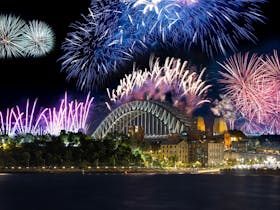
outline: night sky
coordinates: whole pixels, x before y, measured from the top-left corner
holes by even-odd
[[[1,81],[0,84],[0,109],[6,108],[18,104],[22,104],[26,98],[39,98],[39,104],[43,106],[50,106],[60,98],[67,89],[72,96],[85,96],[85,94],[76,90],[74,81],[68,83],[65,79],[67,74],[59,72],[61,64],[58,60],[62,53],[60,49],[61,44],[67,33],[70,30],[68,26],[73,22],[77,20],[82,20],[80,13],[87,14],[87,9],[91,0],[78,0],[80,1],[64,0],[32,1],[33,0],[8,0],[1,2],[0,13],[5,14],[12,14],[23,17],[26,21],[36,19],[44,21],[52,27],[56,35],[56,45],[54,50],[47,56],[40,58],[21,58],[6,60],[0,60]],[[240,51],[248,51],[260,53],[271,53],[273,49],[280,50],[280,35],[279,24],[280,14],[277,0],[269,0],[263,8],[264,14],[267,17],[266,24],[255,24],[255,33],[259,40],[255,46],[253,43],[241,43],[239,47]],[[221,61],[225,60],[223,56],[217,56],[213,60],[209,59],[199,52],[193,51],[187,54],[179,49],[169,52],[164,51],[157,55],[164,57],[166,55],[184,58],[191,57],[193,63],[207,67],[209,73],[208,79],[215,84],[215,80],[217,76],[216,72],[218,67],[215,60]],[[213,90],[209,92],[211,97],[216,97],[218,92],[218,86],[214,85]],[[97,96],[97,100],[102,95],[105,88],[93,92],[93,96]],[[139,64],[147,63],[148,55],[139,59]],[[117,84],[118,79],[121,75],[112,78],[113,84]]]

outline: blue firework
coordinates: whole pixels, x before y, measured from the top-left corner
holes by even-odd
[[[263,22],[264,18],[261,14],[260,5],[267,0],[177,0],[130,0],[124,13],[130,23],[138,29],[141,33],[139,37],[144,40],[149,40],[147,44],[154,45],[159,45],[163,47],[177,47],[185,45],[188,49],[192,46],[198,46],[209,55],[213,57],[213,53],[221,53],[226,54],[227,50],[237,51],[236,46],[240,40],[247,40],[255,42],[257,40],[254,34],[253,22]]]
[[[118,71],[127,62],[132,62],[135,57],[149,52],[159,48],[171,48],[184,47],[189,50],[193,46],[199,47],[211,57],[216,53],[221,53],[226,54],[227,50],[236,51],[238,43],[242,40],[256,41],[253,26],[253,22],[263,22],[264,18],[261,14],[260,5],[267,0],[152,0],[92,0],[89,14],[85,16],[83,21],[72,24],[73,32],[69,33],[62,47],[64,54],[62,58],[62,70],[68,74],[68,79],[77,78],[77,86],[81,89],[91,89],[103,83],[111,73]]]
[[[76,22],[70,26],[75,30],[69,33],[65,41],[62,46],[62,48],[65,53],[61,59],[63,61],[62,66],[62,70],[68,73],[67,79],[77,78],[77,86],[81,89],[91,89],[100,85],[107,79],[109,75],[115,72],[125,63],[134,58],[133,54],[137,52],[141,53],[144,46],[141,46],[129,36],[130,32],[129,29],[125,30],[121,23],[122,21],[122,4],[117,0],[104,0],[100,1],[93,1],[89,9],[89,13],[87,16],[83,16],[84,20],[83,22]]]

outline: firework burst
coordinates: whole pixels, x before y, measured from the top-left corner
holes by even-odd
[[[266,55],[265,57],[254,54],[250,57],[248,52],[244,55],[238,54],[231,57],[225,62],[220,65],[224,68],[225,72],[220,72],[223,77],[224,78],[219,81],[225,85],[224,90],[226,94],[233,102],[235,109],[239,112],[241,120],[246,121],[242,128],[245,132],[266,133],[280,133],[280,126],[279,122],[280,117],[279,94],[279,82],[278,84],[280,70],[279,59],[276,51],[275,50],[273,56]]]
[[[151,56],[150,63],[150,70],[135,70],[130,74],[125,76],[120,82],[119,86],[115,89],[111,91],[107,89],[108,96],[112,102],[118,104],[133,100],[150,100],[167,101],[167,95],[171,95],[171,103],[176,107],[184,111],[188,114],[191,115],[193,111],[205,103],[210,102],[205,96],[210,86],[205,83],[202,79],[205,70],[203,69],[200,74],[198,74],[187,67],[187,61],[181,63],[181,59],[170,58],[166,58],[163,66],[161,66],[159,58],[155,59]]]
[[[71,25],[75,32],[70,32],[62,46],[62,48],[65,53],[61,60],[63,61],[62,66],[62,70],[69,74],[66,79],[77,78],[77,86],[81,89],[91,89],[103,83],[111,73],[116,71],[123,63],[133,58],[129,49],[133,45],[128,42],[129,38],[124,40],[123,30],[117,31],[122,13],[120,6],[119,1],[115,0],[112,1],[106,0],[107,1],[93,2],[89,10],[89,14],[84,17],[84,22],[77,22]]]
[[[25,22],[18,17],[11,15],[0,15],[0,58],[5,58],[18,57],[24,55],[24,46],[23,48],[24,41],[22,32],[25,25]]]
[[[228,1],[216,0],[122,0],[107,0],[97,1],[93,0],[90,7],[89,15],[84,16],[84,22],[77,22],[71,26],[75,30],[68,34],[66,39],[62,46],[64,53],[62,59],[62,70],[68,74],[67,79],[77,78],[77,86],[81,89],[91,89],[103,83],[111,73],[118,71],[126,62],[130,62],[136,57],[142,54],[149,53],[154,50],[170,48],[184,47],[188,50],[193,46],[201,47],[202,50],[212,57],[215,52],[226,54],[226,50],[236,50],[236,45],[241,40],[246,40],[255,41],[252,24],[255,22],[263,22],[263,18],[260,11],[259,6],[266,0],[232,0]]]
[[[39,57],[44,55],[51,51],[54,46],[54,34],[50,26],[49,26],[45,23],[40,21],[34,20],[35,21],[30,21],[28,25],[26,25],[24,29],[24,33],[23,37],[25,41],[25,45],[24,49],[28,56]]]
[[[165,47],[168,46],[172,47],[186,45],[188,49],[192,46],[200,46],[208,55],[213,56],[213,52],[226,54],[227,48],[236,52],[236,45],[241,40],[255,41],[256,37],[254,36],[252,24],[255,22],[263,22],[264,19],[261,14],[259,6],[265,2],[264,0],[250,0],[246,1],[240,0],[232,0],[228,1],[220,0],[134,0],[129,3],[124,13],[128,18],[129,22],[139,29],[136,33],[141,35],[143,40],[151,40]],[[157,42],[161,39],[161,43]]]

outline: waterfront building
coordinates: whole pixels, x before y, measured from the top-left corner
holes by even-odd
[[[249,141],[247,140],[241,140],[239,141],[235,141],[231,142],[231,150],[238,152],[247,152],[249,147]]]
[[[268,158],[268,157],[272,157],[276,159],[278,161],[280,161],[280,156],[279,154],[275,154],[259,152],[255,152],[251,151],[247,152],[237,152],[228,150],[230,151],[224,151],[224,160],[228,160],[237,161],[242,162],[240,163],[250,162],[253,160],[257,161],[261,161],[260,162]]]
[[[256,149],[256,152],[270,154],[279,154],[280,156],[280,145],[276,145],[272,144],[273,145],[263,145]]]
[[[207,147],[207,143],[206,141],[202,141],[192,140],[193,141],[188,141],[188,162],[191,163],[199,162],[200,163],[204,166],[207,165],[208,161],[208,154]]]
[[[231,149],[233,141],[234,142],[238,142],[246,138],[246,137],[242,131],[236,130],[229,130],[224,133],[224,145],[225,149]]]
[[[159,158],[161,159],[165,159],[175,158],[177,162],[178,161],[185,163],[188,161],[188,145],[186,141],[182,139],[170,140],[166,139],[161,141],[159,146],[155,153],[156,153]]]
[[[219,165],[223,163],[224,157],[224,147],[223,142],[219,142],[210,140],[211,141],[208,140],[204,141],[188,141],[188,153],[189,157],[188,162],[192,163],[199,162],[204,166],[212,166]]]
[[[212,166],[221,165],[219,164],[223,163],[224,157],[224,147],[223,143],[217,142],[208,142],[207,145],[207,149],[208,157],[207,162],[208,166]]]

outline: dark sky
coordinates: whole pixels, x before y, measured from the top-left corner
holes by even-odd
[[[87,8],[90,3],[90,0],[49,0],[45,1],[19,0],[7,0],[1,2],[0,13],[5,14],[14,14],[20,16],[26,20],[38,19],[47,22],[53,29],[56,35],[56,45],[54,50],[46,57],[33,59],[24,59],[26,58],[7,60],[0,60],[1,81],[0,84],[0,109],[22,103],[27,98],[33,98],[38,97],[41,105],[45,106],[49,106],[64,94],[64,90],[68,90],[73,95],[79,95],[74,83],[70,83],[65,80],[66,75],[60,72],[60,64],[57,60],[62,54],[60,46],[69,28],[69,24],[77,20],[81,20],[80,13],[87,13]],[[264,7],[264,14],[267,18],[265,25],[259,24],[256,25],[256,34],[260,41],[255,45],[251,43],[244,43],[238,48],[244,51],[248,50],[260,53],[268,53],[275,49],[279,50],[280,46],[279,35],[279,21],[280,17],[277,2],[279,0],[270,0]],[[214,61],[206,58],[199,54],[192,54],[195,62],[200,62],[209,69],[209,72],[213,72],[217,67]],[[182,56],[182,52],[178,51],[174,53],[177,56]],[[216,57],[216,59],[222,61],[224,57]],[[209,76],[215,78],[215,73]],[[100,91],[93,94],[100,95]]]

